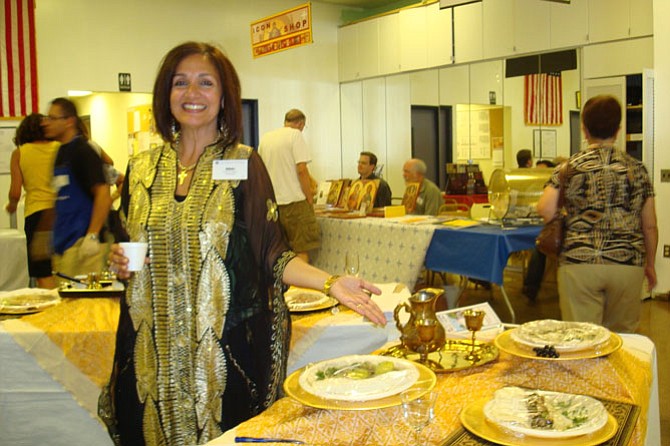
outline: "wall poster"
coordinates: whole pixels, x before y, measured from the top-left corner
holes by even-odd
[[[251,36],[252,54],[254,58],[260,57],[289,49],[295,47],[312,43],[312,36],[311,3],[306,3],[299,6],[259,20],[251,23]]]
[[[543,159],[554,159],[557,155],[557,133],[555,129],[533,129],[533,156],[536,160]]]

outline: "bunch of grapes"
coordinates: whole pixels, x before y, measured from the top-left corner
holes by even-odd
[[[533,348],[534,352],[535,352],[536,356],[543,358],[559,358],[559,353],[555,350],[554,346],[546,345],[543,347],[537,347]]]

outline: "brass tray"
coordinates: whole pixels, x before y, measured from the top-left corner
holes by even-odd
[[[528,436],[506,430],[487,420],[483,410],[484,406],[490,399],[484,398],[472,403],[464,408],[460,414],[461,421],[465,428],[474,434],[484,439],[497,444],[508,446],[590,446],[602,444],[614,436],[618,429],[617,420],[608,412],[608,420],[604,427],[597,431],[589,434],[566,438],[547,438]]]
[[[611,333],[609,340],[597,345],[583,350],[562,352],[558,358],[552,358],[538,357],[533,350],[532,347],[517,343],[512,339],[511,334],[514,329],[505,331],[496,337],[495,344],[499,349],[515,356],[532,359],[555,361],[560,361],[586,359],[596,358],[608,355],[616,351],[622,346],[623,342],[622,338],[616,333]]]
[[[322,398],[305,391],[299,384],[299,377],[305,368],[301,368],[288,376],[284,383],[283,387],[286,394],[294,399],[307,406],[323,409],[338,410],[370,410],[396,406],[401,404],[401,399],[400,394],[393,395],[383,398],[373,400],[361,401],[347,401]],[[419,379],[407,390],[417,390],[422,391],[420,395],[429,392],[435,386],[437,379],[435,374],[428,368],[420,364],[414,364],[417,368],[419,372]]]
[[[472,343],[468,340],[447,340],[446,345],[439,350],[429,353],[427,359],[427,363],[420,362],[420,354],[406,349],[400,344],[391,347],[380,353],[382,355],[403,358],[422,364],[428,367],[436,373],[446,373],[466,369],[483,365],[494,360],[499,356],[499,352],[498,348],[490,343],[475,341],[475,354],[479,355],[479,360],[475,361],[465,359],[472,349]]]
[[[102,280],[99,282],[102,288],[91,288],[81,287],[74,285],[64,285],[59,288],[58,292],[61,298],[100,298],[119,297],[123,295],[124,291],[124,287],[120,282],[108,280]]]

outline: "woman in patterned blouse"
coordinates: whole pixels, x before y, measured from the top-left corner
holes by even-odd
[[[564,320],[596,323],[618,332],[635,332],[639,323],[642,286],[646,276],[648,291],[656,285],[655,259],[658,235],[653,188],[645,165],[614,146],[620,127],[622,110],[618,100],[612,96],[600,95],[587,101],[582,112],[582,128],[589,145],[568,160],[565,184],[561,184],[560,172],[562,165],[557,167],[548,183],[538,204],[538,211],[547,222],[556,214],[560,187],[565,189],[565,205],[566,219],[565,236],[557,273],[561,313]]]

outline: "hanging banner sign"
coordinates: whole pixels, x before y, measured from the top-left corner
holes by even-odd
[[[263,19],[256,21],[251,24],[251,35],[252,53],[254,58],[260,57],[299,46],[312,43],[311,10],[311,3],[305,4]]]

